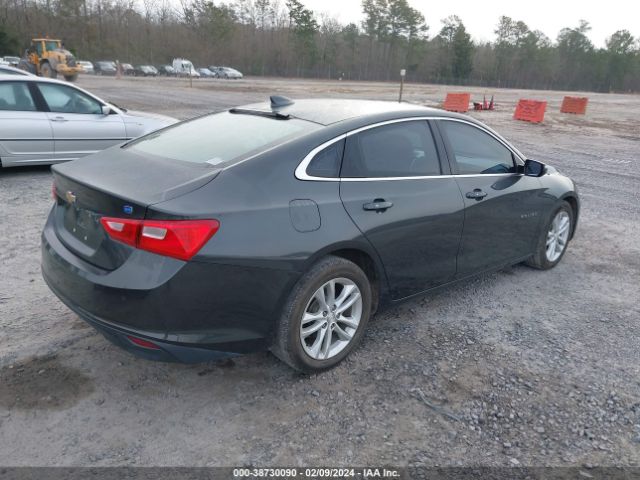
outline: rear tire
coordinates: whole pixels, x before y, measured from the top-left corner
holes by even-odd
[[[354,263],[341,257],[327,256],[315,264],[295,285],[286,302],[276,330],[275,341],[271,348],[272,353],[293,368],[306,373],[314,373],[334,367],[353,351],[362,338],[371,313],[372,303],[371,285],[365,273]]]
[[[71,82],[73,82],[77,80],[78,76],[79,75],[75,74],[73,75],[68,75],[64,77],[66,81]]]
[[[560,205],[555,208],[549,218],[545,223],[540,234],[536,248],[536,252],[525,264],[536,269],[547,270],[556,266],[560,261],[566,252],[574,226],[574,214],[572,208],[566,201],[562,201]],[[565,223],[568,218],[568,224]]]

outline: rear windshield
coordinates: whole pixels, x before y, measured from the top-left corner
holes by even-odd
[[[271,147],[319,128],[319,125],[307,121],[296,119],[281,120],[253,115],[224,112],[222,113],[209,115],[181,123],[158,132],[146,136],[125,146],[134,151],[180,161],[213,165],[217,167],[225,167]]]

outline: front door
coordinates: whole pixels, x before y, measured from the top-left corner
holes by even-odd
[[[451,159],[455,177],[465,202],[464,226],[458,261],[458,277],[463,277],[525,257],[533,252],[538,233],[541,216],[540,207],[541,184],[538,178],[525,176],[519,172],[517,157],[507,146],[487,131],[469,123],[444,119],[438,121]]]
[[[47,115],[53,131],[55,146],[55,156],[58,161],[75,159],[127,141],[125,125],[120,115],[116,114],[104,115],[102,111],[102,104],[98,101],[73,87],[52,83],[43,83],[38,83],[38,87],[49,109]]]
[[[400,299],[450,281],[456,273],[456,259],[462,228],[464,204],[454,178],[443,176],[438,154],[429,124],[422,120],[395,123],[369,129],[347,138],[341,172],[340,195],[345,208],[352,219],[376,250],[384,265],[393,299]]]

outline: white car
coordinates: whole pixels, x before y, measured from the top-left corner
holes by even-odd
[[[174,118],[165,116],[125,110],[107,102],[80,88],[65,82],[33,76],[13,76],[0,74],[0,166],[4,167],[24,165],[52,164],[76,159],[124,142],[177,122]]]
[[[237,70],[232,68],[223,66],[217,67],[209,67],[217,76],[218,78],[229,79],[243,79],[243,74]]]
[[[4,62],[8,63],[11,66],[17,67],[20,61],[20,57],[14,56],[6,56],[4,57],[3,58]]]
[[[93,63],[89,61],[84,61],[78,60],[76,63],[81,66],[82,66],[83,70],[83,73],[91,74],[95,74]]]

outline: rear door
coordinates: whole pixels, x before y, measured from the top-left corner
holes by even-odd
[[[374,247],[383,262],[394,300],[403,298],[451,280],[456,273],[456,257],[462,230],[464,204],[454,178],[444,175],[435,140],[428,122],[423,119],[391,123],[368,129],[347,137],[341,172],[340,196],[348,214]]]
[[[38,88],[49,110],[47,114],[53,132],[55,147],[55,156],[58,161],[76,159],[95,152],[123,142],[127,140],[125,126],[121,116],[114,112],[108,115],[102,114],[102,103],[73,87],[62,84],[39,82]]]
[[[37,105],[29,88],[29,82],[17,80],[0,82],[0,160],[5,167],[14,164],[32,164],[40,162],[46,163],[54,160],[54,145],[52,131],[46,113],[38,110]]]
[[[522,175],[519,165],[523,163],[509,147],[489,131],[468,122],[442,119],[436,122],[442,134],[451,162],[451,167],[463,196],[465,204],[464,230],[458,260],[458,277],[462,277],[516,260],[532,253],[537,236],[540,220],[539,196],[542,192],[539,179]]]

